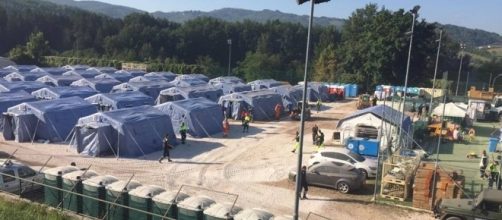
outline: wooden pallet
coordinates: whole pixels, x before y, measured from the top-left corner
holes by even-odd
[[[386,195],[381,195],[381,197],[392,200],[402,201],[401,202],[405,200],[404,198],[397,197]]]

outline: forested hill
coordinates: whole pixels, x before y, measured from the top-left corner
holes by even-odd
[[[171,21],[181,23],[201,17],[211,17],[231,22],[236,21],[250,20],[263,23],[270,20],[279,20],[285,22],[301,23],[303,25],[308,25],[308,16],[302,16],[293,14],[285,13],[279,11],[265,10],[258,11],[230,8],[215,10],[209,12],[195,11],[171,12],[158,12],[151,13],[154,17],[167,19]],[[499,34],[477,29],[472,29],[454,25],[444,25],[445,31],[456,41],[465,43],[472,46],[480,46],[498,43],[502,43],[502,38]],[[70,6],[105,15],[117,18],[122,18],[129,14],[137,12],[145,12],[140,10],[128,7],[114,5],[96,1],[53,0],[46,0],[57,4]],[[345,23],[345,19],[325,17],[316,17],[315,24],[323,26],[330,25],[334,25],[339,28]]]

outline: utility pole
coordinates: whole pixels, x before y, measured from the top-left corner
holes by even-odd
[[[437,75],[438,65],[440,53],[441,45],[442,35],[443,31],[444,30],[440,29],[439,38],[437,41],[439,42],[438,45],[437,53],[436,58],[435,68],[433,81],[432,92],[429,105],[429,110],[433,109],[432,108],[432,104],[435,92],[436,77]]]
[[[461,52],[460,66],[459,69],[458,76],[456,88],[455,96],[458,96],[458,91],[459,87],[460,77],[462,69],[463,63],[464,54],[465,44],[462,43],[460,44]]]
[[[230,76],[231,68],[231,59],[232,43],[232,39],[227,39],[227,43],[229,47],[229,53],[228,68],[227,76]]]

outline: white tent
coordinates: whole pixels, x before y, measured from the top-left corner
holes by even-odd
[[[449,102],[451,103],[447,103],[445,107],[442,103],[437,106],[437,107],[433,109],[432,114],[439,116],[442,116],[443,110],[444,107],[445,116],[448,117],[453,117],[464,118],[467,112],[467,106],[462,103],[457,103]]]

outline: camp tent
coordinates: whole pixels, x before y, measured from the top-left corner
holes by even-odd
[[[195,74],[185,74],[179,75],[174,79],[177,80],[187,80],[196,79],[204,81],[207,83],[209,82],[209,78],[203,74],[199,74],[193,73]]]
[[[113,67],[91,67],[86,70],[88,71],[95,71],[103,73],[113,73],[117,71],[117,69]]]
[[[82,98],[86,98],[97,93],[94,89],[87,87],[74,87],[67,86],[63,87],[53,87],[43,88],[30,93],[38,99],[50,100],[55,99],[71,97],[76,96]]]
[[[282,103],[285,109],[289,111],[293,110],[298,104],[298,102],[302,100],[303,90],[300,88],[289,85],[283,85],[281,86],[273,87],[269,89],[269,90],[273,91],[281,96],[283,102]]]
[[[132,157],[143,156],[146,154],[161,150],[163,146],[162,140],[165,134],[169,134],[171,144],[176,144],[176,139],[170,117],[165,113],[150,106],[140,106],[130,108],[98,113],[79,119],[75,129],[74,139],[71,144],[76,148],[78,153],[93,156],[101,156],[113,154],[118,157]]]
[[[32,141],[41,139],[53,142],[65,141],[79,118],[96,113],[96,107],[79,97],[71,97],[59,99],[23,103],[9,108],[5,115],[3,137],[7,140],[15,140],[18,142]]]
[[[157,76],[165,78],[165,80],[170,81],[174,80],[177,76],[178,75],[172,72],[151,72],[147,74],[144,75],[147,76]]]
[[[4,77],[5,80],[10,82],[17,81],[34,81],[43,76],[47,75],[47,73],[43,72],[12,72]]]
[[[87,65],[66,65],[62,67],[63,69],[70,70],[85,70],[91,67]]]
[[[106,111],[139,106],[144,105],[153,105],[154,101],[151,97],[146,95],[141,92],[137,91],[127,91],[129,92],[117,93],[109,93],[97,94],[84,99],[91,103],[97,105],[100,111]]]
[[[207,85],[207,82],[203,80],[199,79],[193,79],[187,78],[183,79],[184,78],[180,79],[176,79],[170,82],[172,84],[177,87],[188,87],[202,85]]]
[[[134,77],[128,73],[105,73],[98,75],[93,78],[104,78],[115,79],[121,82],[127,82],[132,78]]]
[[[0,80],[4,80],[3,76],[4,77],[13,72],[15,71],[9,70],[0,69],[0,78],[1,76]]]
[[[224,107],[229,118],[240,119],[243,110],[251,111],[253,115],[253,120],[272,120],[274,117],[274,109],[277,104],[282,104],[281,96],[274,92],[269,90],[261,90],[257,91],[252,91],[229,94],[221,97],[218,103]]]
[[[54,86],[70,86],[71,84],[72,83],[78,80],[82,79],[82,77],[77,75],[46,75],[37,79],[36,81],[41,82],[47,85]]]
[[[150,76],[143,75],[145,76],[140,76],[134,77],[129,80],[129,82],[161,82],[159,81],[166,82],[170,82],[165,77],[156,75],[148,75]]]
[[[443,114],[443,107],[444,109],[444,117],[455,122],[459,124],[463,121],[467,114],[467,105],[466,105],[462,103],[456,103],[450,102],[445,105],[441,102],[437,107],[433,109],[432,114],[433,115],[442,116]]]
[[[38,66],[34,65],[10,65],[8,66],[3,68],[3,69],[8,70],[16,71],[21,72],[28,72],[34,69],[38,68]]]
[[[62,75],[68,76],[70,75],[79,76],[83,78],[93,78],[98,75],[102,74],[104,72],[100,72],[96,70],[71,70],[66,72],[65,71]]]
[[[69,71],[60,67],[40,67],[32,70],[29,72],[44,72],[48,74],[57,75],[62,75],[63,73]]]
[[[308,87],[312,89],[315,92],[310,92],[308,95],[309,101],[316,101],[320,99],[321,101],[326,102],[324,101],[329,101],[329,88],[324,84],[320,82],[308,82]]]
[[[151,97],[155,100],[159,95],[160,91],[173,87],[173,85],[168,82],[164,81],[144,81],[142,82],[133,82],[123,83],[113,87],[112,92],[113,93],[117,93],[129,91],[139,91]]]
[[[115,72],[116,74],[120,73],[124,73],[129,74],[133,77],[142,76],[146,74],[146,72],[138,70],[119,70]]]
[[[0,131],[3,131],[3,125],[4,121],[2,113],[7,111],[10,107],[17,105],[24,102],[36,101],[35,97],[28,93],[22,90],[18,91],[8,92],[0,92]]]
[[[248,83],[248,85],[251,85],[253,90],[257,90],[266,89],[283,85],[287,85],[289,83],[280,82],[273,79],[263,79],[261,80],[256,80]]]
[[[214,102],[218,102],[219,98],[223,95],[223,91],[210,85],[205,84],[203,85],[198,85],[190,87],[174,87],[161,91],[157,99],[157,103],[160,104],[170,101],[178,100],[187,99],[191,98],[204,97]]]
[[[120,81],[114,79],[106,78],[97,79],[95,78],[85,78],[76,81],[71,84],[71,86],[86,86],[92,88],[97,91],[103,93],[108,93],[108,92],[112,91],[113,87],[121,83]]]
[[[0,92],[16,91],[23,90],[29,93],[42,88],[48,87],[48,86],[42,83],[34,81],[25,81],[27,82],[21,81],[9,82],[0,80]]]
[[[245,83],[244,80],[241,79],[235,76],[219,76],[221,77],[214,78],[210,80],[209,79],[209,84],[213,85],[222,83],[237,84]]]
[[[389,137],[393,139],[392,146],[397,147],[395,143],[397,143],[399,139],[397,135],[400,125],[403,129],[403,140],[410,141],[411,134],[408,136],[407,134],[412,131],[412,120],[407,116],[401,121],[402,113],[396,110],[395,109],[385,105],[378,105],[372,107],[357,111],[340,120],[337,125],[337,129],[340,130],[341,139],[344,140],[350,137],[357,138],[379,139],[381,135],[382,137],[380,146],[384,149],[388,146]]]
[[[191,136],[198,137],[206,137],[222,131],[223,112],[218,104],[200,96],[199,98],[193,98],[184,100],[168,102],[154,107],[166,113],[170,116],[172,123],[175,128],[179,128],[183,121],[189,128],[188,132]]]
[[[222,89],[223,93],[226,94],[231,94],[236,92],[240,92],[251,91],[252,89],[253,88],[249,85],[241,83],[234,83],[223,82],[219,83],[210,84],[214,86],[214,87]]]

